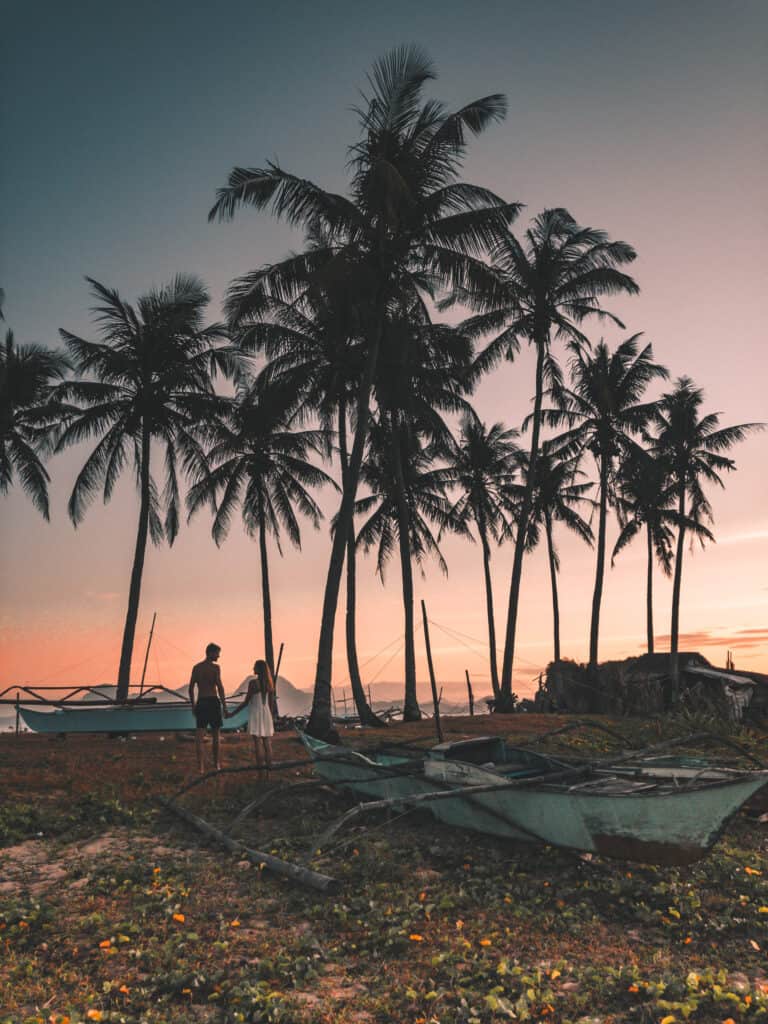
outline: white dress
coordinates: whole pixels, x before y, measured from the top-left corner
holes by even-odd
[[[268,696],[262,696],[257,689],[249,701],[248,731],[251,735],[263,738],[270,737],[274,734],[274,724]],[[257,677],[248,675],[241,685],[247,689],[251,681]]]

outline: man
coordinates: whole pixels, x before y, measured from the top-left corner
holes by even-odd
[[[225,706],[225,696],[221,680],[220,667],[216,664],[221,652],[219,645],[211,643],[206,647],[205,660],[195,664],[192,670],[189,686],[189,698],[196,718],[196,745],[199,773],[204,774],[204,763],[203,740],[206,728],[210,727],[212,731],[214,764],[217,771],[221,769],[219,735],[222,724],[222,711]]]

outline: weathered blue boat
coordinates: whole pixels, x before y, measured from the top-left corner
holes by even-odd
[[[744,771],[710,765],[643,763],[573,765],[549,756],[510,746],[500,738],[480,738],[442,744],[422,753],[397,757],[401,771],[410,760],[412,773],[392,791],[391,783],[379,776],[392,766],[392,755],[346,751],[303,737],[318,770],[330,782],[339,777],[348,755],[360,778],[346,774],[346,786],[361,795],[422,805],[441,822],[506,839],[525,840],[634,861],[670,865],[688,864],[704,856],[740,807],[768,782],[768,771]]]
[[[196,725],[191,706],[184,700],[159,702],[130,702],[126,704],[111,704],[104,706],[64,707],[51,711],[38,711],[21,705],[18,712],[26,725],[35,732],[52,734],[91,733],[125,734],[143,732],[169,732],[194,730]],[[248,709],[244,708],[231,718],[225,719],[222,728],[226,731],[232,731],[247,725]]]

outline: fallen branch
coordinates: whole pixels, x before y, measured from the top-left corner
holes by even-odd
[[[338,882],[331,877],[301,866],[284,861],[270,854],[251,849],[236,841],[195,814],[165,798],[158,797],[159,802],[167,809],[204,834],[220,843],[230,852],[246,859],[260,867],[264,867],[277,874],[300,884],[327,894],[333,894],[338,888]]]

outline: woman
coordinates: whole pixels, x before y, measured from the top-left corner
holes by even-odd
[[[234,711],[230,712],[230,716],[237,714],[244,706],[249,705],[248,731],[253,738],[256,763],[260,769],[266,768],[267,773],[271,769],[272,763],[271,738],[274,732],[274,725],[271,706],[275,690],[274,680],[267,664],[264,660],[257,660],[253,667],[253,674],[247,677],[240,686],[247,688],[245,699]]]

